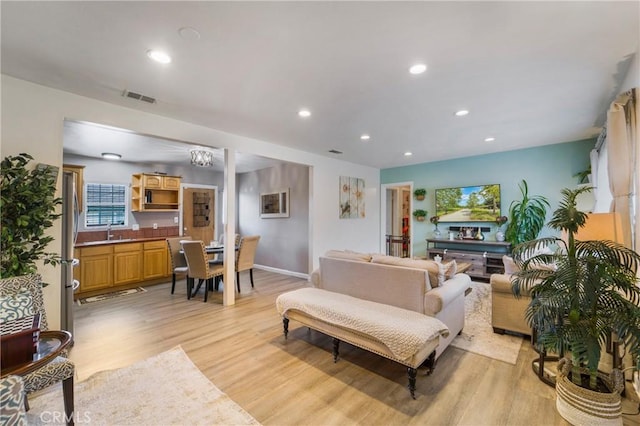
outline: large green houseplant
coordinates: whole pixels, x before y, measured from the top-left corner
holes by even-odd
[[[602,346],[614,333],[637,362],[640,351],[640,289],[636,273],[640,264],[640,254],[613,241],[580,241],[575,238],[578,229],[584,226],[588,216],[576,208],[576,196],[592,188],[586,187],[573,190],[566,189],[562,191],[563,198],[548,225],[552,228],[563,233],[563,237],[550,237],[529,241],[516,246],[513,253],[514,259],[521,269],[512,279],[513,291],[517,296],[526,290],[531,292],[532,299],[526,312],[526,319],[537,335],[538,343],[549,351],[571,354],[564,372],[560,372],[556,382],[559,412],[566,418],[560,407],[567,401],[560,402],[560,398],[564,398],[565,390],[559,391],[560,382],[598,392],[598,377],[606,383],[608,379],[597,372],[602,353]],[[610,387],[618,387],[618,407],[622,376],[617,372]]]
[[[46,231],[60,215],[56,213],[56,207],[62,203],[61,199],[55,197],[56,183],[56,175],[54,167],[42,165],[32,168],[28,166],[33,157],[26,153],[5,157],[1,163],[0,203],[1,223],[0,277],[5,278],[29,274],[37,272],[36,261],[42,261],[46,264],[56,265],[60,259],[58,254],[46,251],[47,246],[55,238],[50,235],[44,235]]]
[[[536,195],[529,196],[527,182],[523,179],[519,187],[522,197],[520,200],[515,200],[510,204],[509,211],[509,223],[505,232],[505,237],[511,244],[516,245],[536,238],[544,226],[547,209],[550,205],[544,196]]]

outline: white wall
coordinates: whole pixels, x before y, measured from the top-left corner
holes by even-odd
[[[377,251],[379,238],[379,170],[293,149],[278,145],[227,133],[201,126],[107,103],[34,84],[2,74],[1,80],[2,144],[0,148],[2,157],[23,152],[31,154],[38,161],[62,167],[63,120],[68,119],[93,122],[128,129],[145,134],[151,134],[208,146],[233,149],[311,166],[310,181],[310,268],[317,266],[319,255],[332,248],[348,248],[365,251]],[[366,183],[365,199],[367,212],[365,219],[340,220],[338,216],[339,196],[338,182],[341,175],[363,178]],[[45,304],[52,329],[59,327],[60,289],[60,274],[58,268],[40,267],[45,280],[52,284],[45,289]],[[61,231],[60,224],[58,220],[49,232],[59,238]],[[51,250],[59,252],[61,243],[57,240],[51,244]]]

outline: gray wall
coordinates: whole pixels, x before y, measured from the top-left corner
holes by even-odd
[[[106,183],[130,185],[132,174],[144,172],[161,172],[182,177],[182,183],[202,184],[218,186],[218,221],[216,225],[217,233],[221,228],[221,219],[222,193],[224,181],[223,173],[193,166],[175,166],[160,164],[150,164],[106,160],[67,154],[63,154],[63,164],[84,165],[84,183]],[[175,226],[174,218],[179,216],[179,212],[140,212],[129,214],[128,229],[135,223],[139,224],[141,228],[151,227],[156,222],[160,227]],[[80,216],[80,231],[85,231],[84,224],[84,215]]]
[[[239,174],[237,182],[238,206],[238,226],[240,235],[260,235],[261,239],[258,246],[255,263],[279,269],[307,274],[309,267],[309,167],[297,164],[283,163],[282,165],[247,173]],[[260,193],[280,191],[289,187],[290,205],[290,216],[286,218],[277,218],[261,219],[259,212],[259,201]]]

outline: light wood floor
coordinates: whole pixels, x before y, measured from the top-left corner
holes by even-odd
[[[250,288],[248,273],[241,274],[242,290],[235,306],[222,307],[222,293],[210,294],[208,303],[203,303],[201,294],[187,301],[184,281],[179,281],[175,295],[170,295],[170,283],[146,288],[147,292],[75,307],[75,345],[70,354],[76,365],[78,381],[98,371],[121,367],[179,345],[211,381],[264,425],[397,425],[418,424],[441,425],[567,425],[555,410],[555,391],[536,379],[529,364],[537,356],[525,339],[516,366],[449,347],[439,360],[432,376],[418,376],[416,400],[412,400],[407,389],[406,369],[401,365],[345,344],[341,345],[341,359],[334,365],[331,354],[331,339],[291,322],[288,342],[283,339],[281,320],[275,309],[275,299],[280,293],[307,286],[306,281],[265,271],[254,270],[255,290]],[[626,416],[625,424],[638,425],[638,416]],[[637,406],[630,403],[625,405],[626,411],[635,411]]]

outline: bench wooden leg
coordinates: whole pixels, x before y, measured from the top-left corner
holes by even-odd
[[[408,367],[407,370],[409,382],[408,387],[412,398],[416,400],[415,393],[415,389],[417,370],[414,368]]]
[[[338,338],[333,338],[333,353],[334,363],[336,363],[338,359],[339,353],[339,348],[340,340],[336,339]]]
[[[288,335],[288,331],[289,319],[285,317],[283,317],[283,327],[285,340],[286,340]]]
[[[436,354],[435,349],[429,356],[421,365],[421,366],[426,368],[426,373],[427,375],[431,375],[435,369],[436,363]]]

